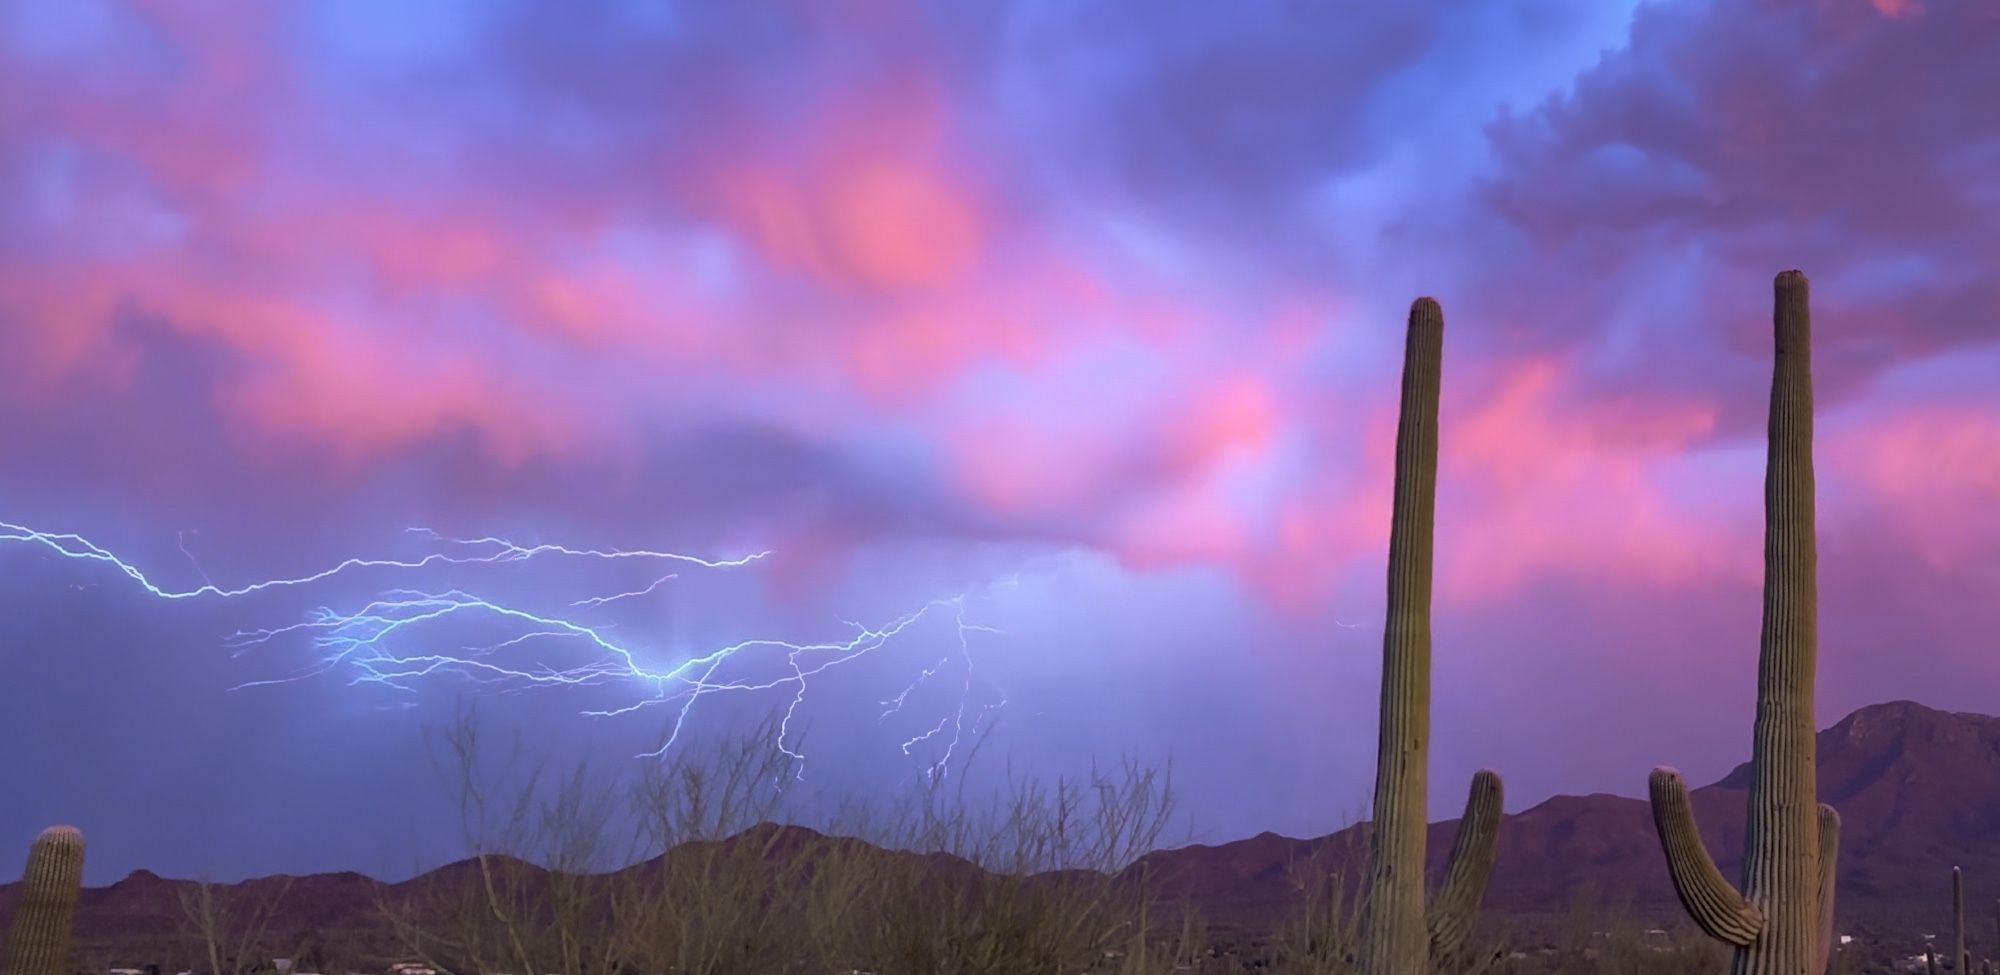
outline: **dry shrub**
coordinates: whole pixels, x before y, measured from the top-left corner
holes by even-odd
[[[877,975],[994,975],[1163,972],[1191,964],[1201,933],[1189,913],[1153,904],[1143,870],[1127,868],[1156,845],[1172,810],[1169,778],[1133,763],[1047,784],[1011,775],[989,795],[975,797],[936,778],[898,803],[812,810],[822,830],[777,824],[807,811],[787,789],[791,767],[768,726],[737,738],[683,743],[623,781],[581,767],[550,777],[546,764],[525,772],[519,744],[496,770],[484,753],[475,719],[464,713],[442,738],[473,854],[382,903],[406,951],[441,972],[522,975],[710,975],[871,972]]]

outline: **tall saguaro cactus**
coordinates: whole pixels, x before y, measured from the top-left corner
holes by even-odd
[[[1808,283],[1802,272],[1790,269],[1775,277],[1775,355],[1768,427],[1763,618],[1742,893],[1729,886],[1701,845],[1683,779],[1673,768],[1656,768],[1650,781],[1654,815],[1675,887],[1685,907],[1706,933],[1735,946],[1733,975],[1820,975],[1825,969],[1832,936],[1832,907],[1839,821],[1832,808],[1816,803],[1814,694],[1817,648],[1815,497],[1812,451],[1813,411]]]
[[[45,830],[32,845],[19,899],[6,947],[5,966],[0,975],[65,975],[68,959],[75,908],[80,895],[84,849],[82,834],[72,827],[58,826]]]
[[[1455,953],[1471,930],[1492,872],[1502,801],[1502,783],[1496,773],[1483,769],[1474,776],[1444,882],[1426,912],[1427,765],[1430,728],[1431,637],[1430,620],[1443,318],[1439,302],[1426,296],[1413,303],[1409,312],[1396,449],[1392,523],[1389,551],[1377,774],[1373,808],[1371,883],[1367,902],[1360,968],[1367,975],[1418,975]]]
[[[1953,970],[1961,975],[1967,975],[1970,971],[1970,958],[1967,948],[1963,877],[1962,868],[1954,866],[1952,870],[1952,887],[1954,930]]]

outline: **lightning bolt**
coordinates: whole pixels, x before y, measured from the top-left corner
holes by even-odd
[[[419,569],[440,564],[470,564],[526,561],[537,556],[553,554],[609,560],[626,559],[674,560],[712,569],[740,567],[770,556],[769,550],[730,560],[710,560],[678,553],[647,550],[578,549],[549,543],[525,547],[499,537],[460,539],[443,536],[425,527],[406,530],[466,550],[486,550],[475,554],[434,553],[415,560],[350,558],[326,569],[305,576],[265,580],[235,588],[223,588],[210,583],[191,590],[171,590],[158,585],[130,563],[78,534],[44,532],[8,522],[0,522],[0,542],[36,543],[69,558],[109,563],[157,598],[179,600],[203,597],[239,597],[268,590],[310,585],[359,568]]]
[[[1005,695],[977,668],[973,636],[1003,632],[968,618],[971,601],[996,587],[1019,585],[1018,571],[985,587],[935,599],[881,625],[842,621],[852,633],[812,643],[754,637],[692,654],[667,667],[650,662],[678,655],[622,638],[593,614],[612,604],[649,596],[680,577],[672,571],[641,587],[573,599],[556,612],[479,595],[464,588],[393,588],[347,610],[321,605],[288,624],[239,630],[223,640],[235,656],[282,641],[302,640],[316,652],[312,662],[283,677],[246,681],[233,690],[292,683],[341,671],[351,675],[348,686],[368,684],[410,693],[422,682],[452,675],[494,693],[609,686],[638,689],[638,699],[617,707],[580,711],[585,717],[612,718],[661,707],[671,714],[663,746],[645,755],[661,756],[678,741],[700,700],[717,694],[787,693],[775,747],[791,760],[794,779],[803,779],[807,759],[791,729],[815,678],[907,637],[929,618],[948,615],[955,631],[955,653],[941,657],[884,704],[883,721],[898,713],[924,683],[952,668],[958,700],[933,727],[902,742],[904,755],[935,739],[943,754],[922,771],[927,778],[943,777],[964,736],[1005,703]],[[771,555],[767,550],[729,559],[708,559],[672,551],[520,544],[502,537],[455,538],[422,527],[408,530],[441,549],[417,558],[348,558],[317,572],[226,587],[217,585],[196,562],[203,585],[176,590],[155,581],[128,560],[78,534],[44,531],[0,521],[0,541],[39,547],[68,559],[102,564],[155,598],[232,600],[270,591],[312,587],[362,569],[412,574],[444,566],[515,565],[553,557],[604,562],[666,562],[693,569],[722,571],[746,568]],[[451,624],[499,632],[498,638],[476,646],[441,647]],[[769,669],[761,676],[725,676],[723,672],[763,662]],[[176,541],[192,563],[182,531]]]

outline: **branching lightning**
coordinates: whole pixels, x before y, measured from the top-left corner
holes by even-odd
[[[130,563],[77,534],[44,532],[7,522],[0,522],[0,540],[38,544],[66,557],[103,562],[112,565],[157,597],[176,600],[203,597],[238,597],[272,589],[304,586],[324,581],[342,573],[365,568],[420,569],[435,565],[516,562],[550,554],[611,560],[642,559],[679,561],[710,569],[742,567],[771,555],[767,550],[731,560],[709,560],[690,555],[652,550],[578,549],[552,544],[522,546],[502,538],[457,539],[444,536],[424,527],[406,530],[464,550],[488,550],[477,554],[434,553],[415,560],[350,558],[316,573],[298,577],[270,579],[234,588],[223,588],[210,583],[191,590],[171,590],[158,585]]]
[[[659,756],[675,745],[700,699],[716,694],[787,693],[776,748],[792,759],[795,777],[803,778],[806,757],[793,738],[793,725],[815,677],[877,651],[932,617],[948,615],[957,635],[953,650],[922,671],[898,694],[882,703],[881,721],[901,712],[917,689],[957,665],[957,702],[936,724],[902,742],[905,756],[927,742],[939,742],[942,753],[923,773],[942,778],[963,738],[1006,701],[975,664],[973,635],[1002,632],[968,619],[969,603],[982,589],[936,599],[879,626],[843,621],[853,631],[846,637],[806,643],[766,638],[747,639],[691,654],[643,645],[614,635],[616,624],[591,617],[611,604],[649,596],[681,577],[671,571],[642,586],[568,600],[558,612],[481,596],[460,587],[435,589],[397,588],[380,592],[356,609],[317,607],[293,623],[236,631],[224,643],[239,656],[256,647],[301,639],[316,652],[310,663],[283,677],[245,681],[235,690],[288,683],[341,671],[351,674],[349,686],[371,684],[408,692],[424,681],[450,675],[498,693],[604,686],[637,688],[640,697],[619,707],[583,710],[584,715],[607,719],[662,707],[672,714]],[[423,528],[409,530],[442,549],[416,558],[349,558],[317,572],[226,587],[216,584],[187,550],[185,531],[176,540],[204,583],[193,589],[174,589],[156,582],[126,559],[78,534],[49,532],[0,521],[0,541],[38,546],[65,558],[103,564],[159,600],[235,599],[274,590],[305,589],[363,569],[412,574],[447,566],[502,565],[557,558],[614,562],[666,562],[693,569],[722,571],[748,567],[772,554],[763,551],[731,559],[708,559],[667,550],[579,548],[550,544],[522,545],[502,537],[454,538]],[[501,634],[484,645],[443,647],[451,622]],[[769,668],[762,676],[723,676],[724,665],[742,665]],[[1019,584],[1017,574],[993,585]]]

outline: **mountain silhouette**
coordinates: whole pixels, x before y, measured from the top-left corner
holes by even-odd
[[[1817,735],[1819,797],[1840,811],[1843,821],[1836,914],[1839,931],[1869,940],[1945,932],[1950,924],[1950,868],[1964,868],[1971,940],[1998,955],[1995,904],[2000,895],[2000,717],[1938,711],[1913,702],[1898,701],[1861,708]],[[1633,915],[1668,923],[1682,920],[1646,800],[1601,794],[1555,797],[1502,820],[1498,860],[1486,903],[1493,916],[1552,915],[1568,912],[1579,889],[1589,887],[1607,895],[1630,896]],[[1297,880],[1341,869],[1356,875],[1368,848],[1366,822],[1323,838],[1291,839],[1268,833],[1232,843],[1161,851],[1147,857],[1157,882],[1169,893],[1189,897],[1219,924],[1256,926],[1285,909],[1297,895]],[[1751,769],[1747,762],[1691,795],[1704,840],[1725,875],[1740,875]],[[1441,876],[1457,822],[1432,823],[1428,846],[1433,883]],[[1634,779],[1643,783],[1647,768],[1634,768]]]
[[[2000,717],[1939,711],[1907,700],[1863,707],[1817,735],[1820,795],[1843,815],[1837,930],[1869,942],[1912,943],[1924,934],[1946,934],[1950,923],[1950,868],[1964,867],[1973,953],[2000,955]],[[1487,917],[1500,921],[1554,917],[1569,912],[1581,889],[1630,900],[1631,916],[1662,925],[1687,924],[1675,899],[1646,800],[1610,795],[1556,796],[1502,820],[1497,864],[1486,902]],[[1300,902],[1301,891],[1332,876],[1359,878],[1367,848],[1367,823],[1321,837],[1297,840],[1268,832],[1234,842],[1161,850],[1147,855],[1126,872],[1170,898],[1184,898],[1221,929],[1257,929],[1279,922]],[[299,931],[387,933],[378,911],[383,899],[477,867],[462,860],[400,884],[384,884],[352,872],[291,878],[281,909],[268,926],[273,933]],[[80,943],[123,943],[178,936],[184,928],[180,894],[196,885],[139,870],[112,885],[84,890],[76,917]],[[1750,769],[1747,762],[1692,796],[1705,842],[1726,876],[1740,873]],[[1433,882],[1441,876],[1456,822],[1432,823],[1429,846]],[[725,842],[761,842],[816,835],[801,828],[764,825]],[[927,856],[939,876],[970,877],[978,868],[958,858],[934,854]],[[277,892],[287,877],[247,880],[235,888],[251,896]],[[0,885],[0,915],[10,915],[18,895],[18,884]],[[884,857],[907,858],[916,854],[876,850]],[[1645,768],[1634,768],[1634,780],[1644,782]]]

